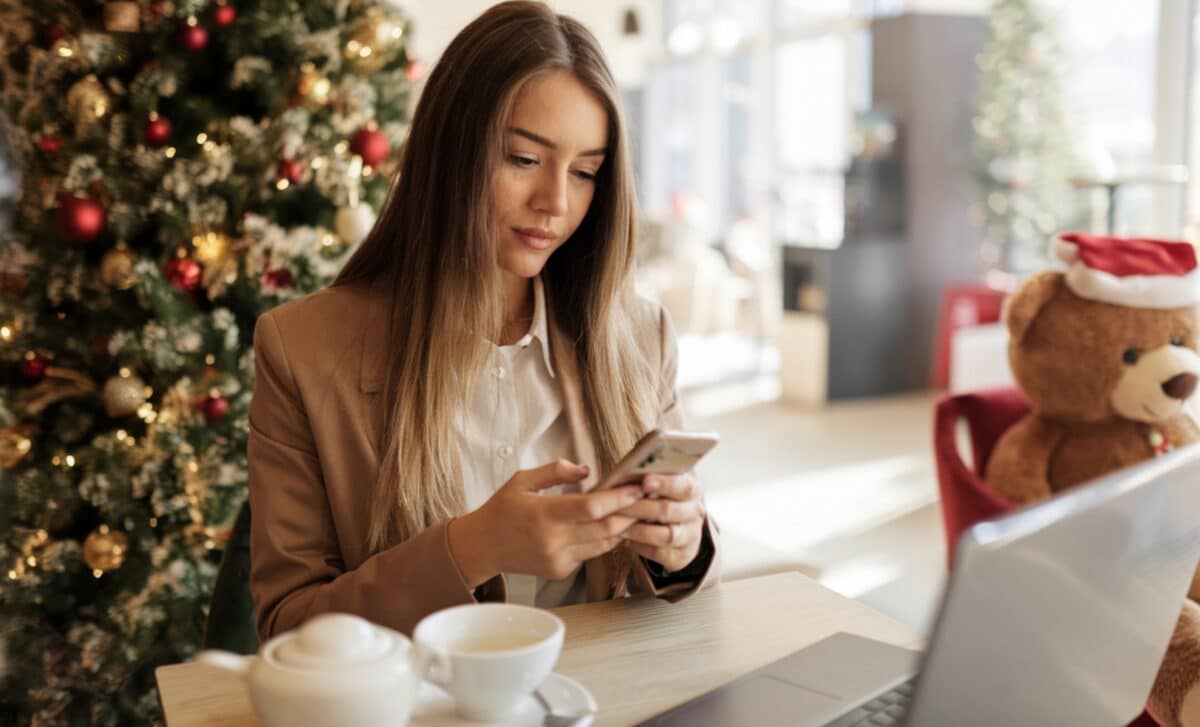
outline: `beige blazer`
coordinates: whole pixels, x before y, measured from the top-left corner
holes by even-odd
[[[505,586],[501,575],[474,590],[467,586],[450,555],[446,523],[437,524],[386,550],[373,554],[365,547],[371,495],[378,473],[384,412],[383,393],[388,300],[383,291],[365,286],[339,286],[282,305],[259,317],[254,336],[256,377],[249,417],[249,497],[252,515],[251,550],[251,588],[260,636],[266,638],[295,627],[315,614],[331,611],[350,612],[409,634],[422,617],[444,607],[484,600],[505,600]],[[700,581],[657,589],[638,557],[627,583],[618,583],[616,560],[610,555],[588,560],[584,566],[587,600],[595,601],[641,592],[677,601],[718,578],[717,528],[709,521],[705,527],[716,553]],[[577,361],[550,317],[550,344],[577,460],[597,471],[595,451],[584,413]],[[661,394],[662,426],[682,427],[682,418],[675,397],[676,347],[670,323],[660,308],[644,301],[637,341],[661,366],[664,384]]]

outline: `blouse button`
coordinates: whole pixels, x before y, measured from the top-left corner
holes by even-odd
[[[506,372],[504,368],[498,366],[493,368],[491,373],[495,378],[499,379],[503,379]]]
[[[500,447],[497,451],[498,457],[502,459],[506,459],[513,454],[513,450],[511,446],[506,445]]]

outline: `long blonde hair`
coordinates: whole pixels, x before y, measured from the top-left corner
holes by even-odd
[[[574,235],[551,256],[542,273],[552,320],[575,354],[584,404],[601,470],[607,469],[657,420],[660,385],[657,363],[632,343],[636,301],[633,289],[637,218],[633,179],[616,86],[596,39],[582,24],[537,2],[505,2],[489,9],[456,36],[433,69],[414,114],[396,180],[377,223],[333,284],[383,283],[392,295],[384,402],[387,413],[379,475],[373,495],[367,544],[377,552],[466,510],[454,425],[486,360],[485,339],[495,340],[503,322],[496,236],[491,224],[489,179],[502,162],[506,127],[518,92],[533,76],[555,70],[571,71],[608,111],[608,153],[598,173],[593,202]]]

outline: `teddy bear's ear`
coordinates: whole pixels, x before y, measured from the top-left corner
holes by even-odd
[[[1011,296],[1005,301],[1002,312],[1002,318],[1007,326],[1012,340],[1019,342],[1023,337],[1040,310],[1058,291],[1063,284],[1064,274],[1060,271],[1045,271],[1035,275],[1029,279]]]

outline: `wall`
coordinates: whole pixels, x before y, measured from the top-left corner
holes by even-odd
[[[658,0],[629,0],[620,3],[577,0],[556,0],[548,3],[555,11],[573,16],[582,22],[596,35],[607,55],[618,84],[624,87],[637,87],[643,84],[647,57],[660,45],[662,3]],[[415,26],[413,46],[416,56],[429,68],[457,32],[494,3],[487,0],[391,0],[413,18]],[[622,34],[622,20],[626,8],[633,8],[638,15],[641,31],[638,37],[631,39]]]
[[[985,14],[992,4],[994,0],[910,0],[904,5],[908,12],[917,13],[942,14]]]

